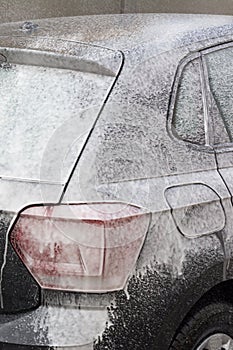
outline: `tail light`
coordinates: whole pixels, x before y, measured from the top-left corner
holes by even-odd
[[[77,204],[46,206],[33,206],[22,211],[13,227],[11,234],[11,243],[23,262],[42,288],[92,292],[105,292],[123,288],[129,275],[135,264],[143,244],[150,220],[150,214],[144,210],[135,206],[118,203],[94,203],[90,204]]]

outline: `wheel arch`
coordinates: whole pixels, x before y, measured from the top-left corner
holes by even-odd
[[[170,346],[171,346],[173,342],[177,335],[186,323],[189,318],[193,316],[193,315],[204,307],[212,303],[217,302],[222,302],[228,304],[232,304],[233,306],[233,279],[229,279],[224,281],[223,281],[215,285],[207,291],[192,305],[190,309],[185,316],[177,329],[172,339]]]

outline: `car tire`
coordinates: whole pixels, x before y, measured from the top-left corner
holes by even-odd
[[[216,337],[220,334],[225,335],[233,340],[233,305],[228,303],[214,302],[214,303],[204,306],[189,317],[187,319],[178,331],[172,344],[169,350],[195,350],[204,349],[208,350],[211,349],[211,346],[202,346],[208,341],[206,340],[211,338]],[[224,346],[219,349],[227,349],[229,348]]]

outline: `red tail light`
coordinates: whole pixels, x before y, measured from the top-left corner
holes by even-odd
[[[92,204],[80,204],[45,206],[33,206],[23,211],[18,218],[11,233],[11,242],[16,251],[30,272],[43,288],[92,292],[103,292],[122,289],[138,258],[148,227],[151,215],[144,210],[135,206],[118,203],[94,203]]]

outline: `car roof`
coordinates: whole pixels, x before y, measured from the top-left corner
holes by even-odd
[[[35,20],[34,23],[38,24],[38,28],[28,34],[33,35],[53,36],[70,40],[74,40],[107,47],[127,52],[131,52],[141,47],[144,51],[151,47],[153,41],[153,46],[158,53],[171,50],[178,47],[184,46],[188,46],[194,43],[233,34],[233,16],[206,15],[178,14],[115,14],[113,15],[97,15],[72,17],[54,18]],[[22,35],[21,22],[0,25],[0,34]]]

